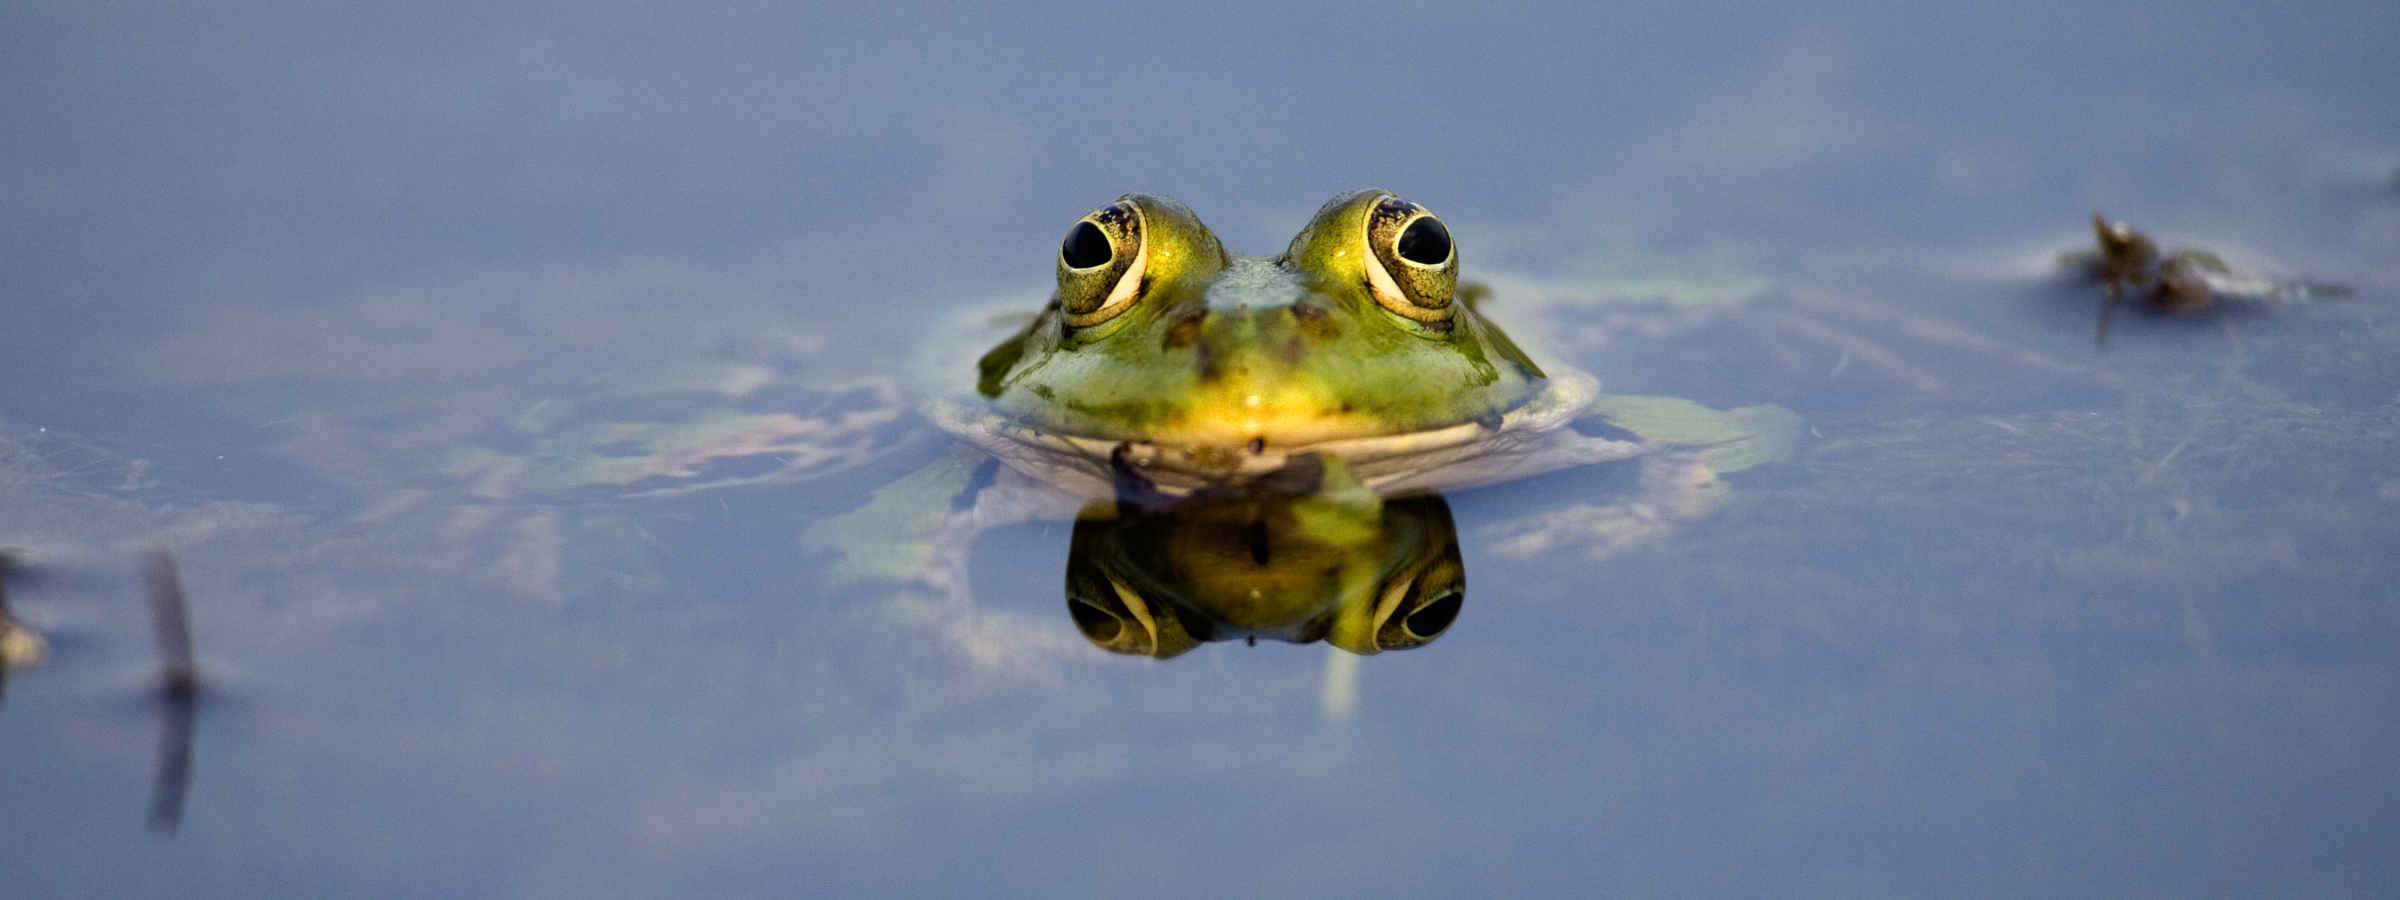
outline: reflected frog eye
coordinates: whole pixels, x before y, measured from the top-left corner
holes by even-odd
[[[1057,262],[1058,297],[1068,326],[1081,327],[1099,324],[1117,316],[1137,299],[1146,269],[1147,236],[1141,211],[1133,202],[1121,201],[1095,210],[1074,223],[1062,241]]]
[[[1404,583],[1404,592],[1376,626],[1375,643],[1377,651],[1409,649],[1429,643],[1439,637],[1455,622],[1463,607],[1465,582],[1463,564],[1454,548],[1431,562]]]
[[[1431,595],[1410,598],[1413,607],[1387,620],[1377,631],[1376,641],[1378,650],[1408,649],[1431,642],[1447,630],[1463,608],[1463,592],[1455,585]]]
[[[1170,604],[1149,604],[1141,595],[1087,559],[1071,552],[1065,590],[1069,615],[1078,631],[1096,646],[1114,653],[1163,659],[1176,656],[1195,648],[1199,642]]]
[[[1463,593],[1453,590],[1434,598],[1404,618],[1403,623],[1406,631],[1421,639],[1430,639],[1444,632],[1455,619],[1463,605]]]
[[[1436,215],[1417,204],[1387,194],[1369,209],[1366,238],[1370,250],[1369,285],[1377,302],[1390,311],[1426,325],[1444,326],[1456,313],[1452,302],[1457,282],[1457,254],[1450,232]]]

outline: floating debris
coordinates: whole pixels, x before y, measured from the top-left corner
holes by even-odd
[[[2105,286],[2107,301],[2102,308],[2097,339],[2105,346],[2110,313],[2129,297],[2145,309],[2186,315],[2211,310],[2222,300],[2277,301],[2339,296],[2351,293],[2348,287],[2305,280],[2279,280],[2238,272],[2213,251],[2184,247],[2165,250],[2153,239],[2124,221],[2112,221],[2097,212],[2091,218],[2097,246],[2061,255],[2061,265]]]
[[[46,652],[46,644],[36,631],[14,618],[7,597],[7,580],[23,568],[24,552],[15,548],[0,548],[0,678],[5,678],[6,669],[40,663]]]
[[[148,590],[161,664],[160,687],[163,697],[190,699],[198,693],[198,675],[193,656],[188,611],[173,553],[163,547],[152,550],[145,559],[143,568]]]

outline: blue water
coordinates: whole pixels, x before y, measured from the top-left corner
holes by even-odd
[[[2400,20],[2378,5],[1788,9],[1393,8],[1364,19],[1241,5],[1175,13],[886,5],[851,13],[468,5],[402,8],[24,4],[0,15],[0,378],[0,544],[32,551],[7,598],[52,650],[0,694],[0,863],[9,896],[1514,895],[2374,896],[2394,882],[2400,583],[2400,119],[2390,114]],[[1471,589],[1459,623],[1428,648],[1337,663],[1322,646],[1212,644],[1165,664],[1107,656],[1077,637],[1059,601],[1068,525],[1036,521],[986,531],[965,552],[972,607],[894,583],[842,581],[800,534],[951,449],[913,415],[856,432],[856,454],[825,470],[666,494],[592,484],[538,486],[469,448],[540,461],[565,424],[875,407],[861,383],[907,380],[934,321],[1042,299],[1055,241],[1077,215],[1128,190],[1178,196],[1241,252],[1274,253],[1326,196],[1385,185],[1442,212],[1473,276],[1548,292],[1494,300],[1497,321],[1547,316],[1552,351],[1618,390],[1791,408],[1813,429],[1793,460],[1731,475],[1723,510],[1614,550],[1509,551],[1526,518],[1620,495],[1623,472],[1574,471],[1452,496]],[[2056,278],[2050,255],[2088,243],[2095,209],[2276,277],[2347,284],[2353,294],[2172,317],[2125,311],[2096,347],[2097,289]],[[164,719],[137,556],[155,544],[177,552],[205,676],[179,823],[148,824]],[[1566,302],[1665,278],[1760,284],[1738,308]],[[767,385],[743,395],[654,385],[699,365],[755,367]],[[772,474],[764,456],[711,477]]]

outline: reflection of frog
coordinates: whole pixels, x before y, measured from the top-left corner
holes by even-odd
[[[1087,501],[1104,501],[1079,525],[1068,577],[1069,606],[1087,637],[1113,649],[1167,657],[1210,635],[1328,641],[1359,653],[1412,645],[1440,634],[1464,589],[1455,542],[1445,507],[1437,517],[1402,500],[1559,469],[1668,451],[1677,477],[1643,480],[1687,495],[1644,504],[1654,510],[1699,511],[1716,488],[1712,473],[1777,457],[1795,432],[1791,414],[1771,407],[1719,412],[1686,402],[1600,395],[1592,376],[1534,360],[1460,298],[1457,252],[1447,227],[1425,208],[1377,190],[1335,197],[1276,258],[1233,257],[1185,206],[1163,197],[1131,194],[1076,221],[1057,254],[1058,292],[1035,319],[980,358],[975,395],[936,400],[931,417],[1006,464],[989,482],[955,460],[886,488],[866,508],[813,526],[809,543],[843,552],[846,574],[915,579],[964,595],[963,547],[979,527],[1042,515],[1065,516]],[[1303,596],[1251,598],[1296,571],[1256,561],[1255,550],[1280,560],[1316,559],[1323,565]],[[1401,574],[1420,602],[1360,594]],[[1170,629],[1153,613],[1162,599],[1188,618]],[[1205,573],[1191,566],[1213,556],[1251,564]],[[940,503],[979,482],[987,487],[969,502]],[[1593,417],[1615,427],[1579,431],[1568,424]],[[1429,629],[1384,640],[1384,630]]]
[[[1463,606],[1466,573],[1446,501],[1436,495],[1386,499],[1350,480],[1340,458],[1307,454],[1264,477],[1201,489],[1184,498],[1167,498],[1128,467],[1120,467],[1120,500],[1090,504],[1075,525],[1065,577],[1069,611],[1084,637],[1113,652],[1168,658],[1206,641],[1269,636],[1303,644],[1320,639],[1360,655],[1420,646],[1442,635]]]

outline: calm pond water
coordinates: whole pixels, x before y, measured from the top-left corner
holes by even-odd
[[[420,4],[393,10],[28,2],[0,14],[7,133],[0,170],[0,545],[22,549],[5,600],[48,645],[0,694],[0,864],[9,897],[1614,894],[1875,896],[2356,896],[2391,890],[2400,734],[2400,407],[2400,20],[2383,4],[1770,10],[1727,8],[1395,10],[1362,22],[1263,5],[1163,16],[882,4],[860,15]],[[1376,184],[1442,211],[1499,324],[1619,392],[1791,410],[1807,431],[1786,459],[1729,474],[1707,515],[1661,514],[1627,466],[1579,468],[1448,496],[1470,591],[1454,627],[1425,648],[1357,658],[1319,644],[1214,642],[1162,663],[1095,650],[1061,602],[1071,524],[1038,518],[948,537],[948,584],[873,575],[876,559],[840,553],[846,513],[961,449],[916,411],[927,378],[964,383],[976,355],[1046,296],[1057,238],[1082,212],[1133,189],[1184,199],[1240,253],[1275,253],[1325,197]],[[2095,209],[2264,277],[2354,289],[2174,317],[2127,307],[2097,341],[2101,288],[2060,276],[2055,254],[2091,245]],[[172,549],[204,681],[194,707],[161,700],[143,560]]]

